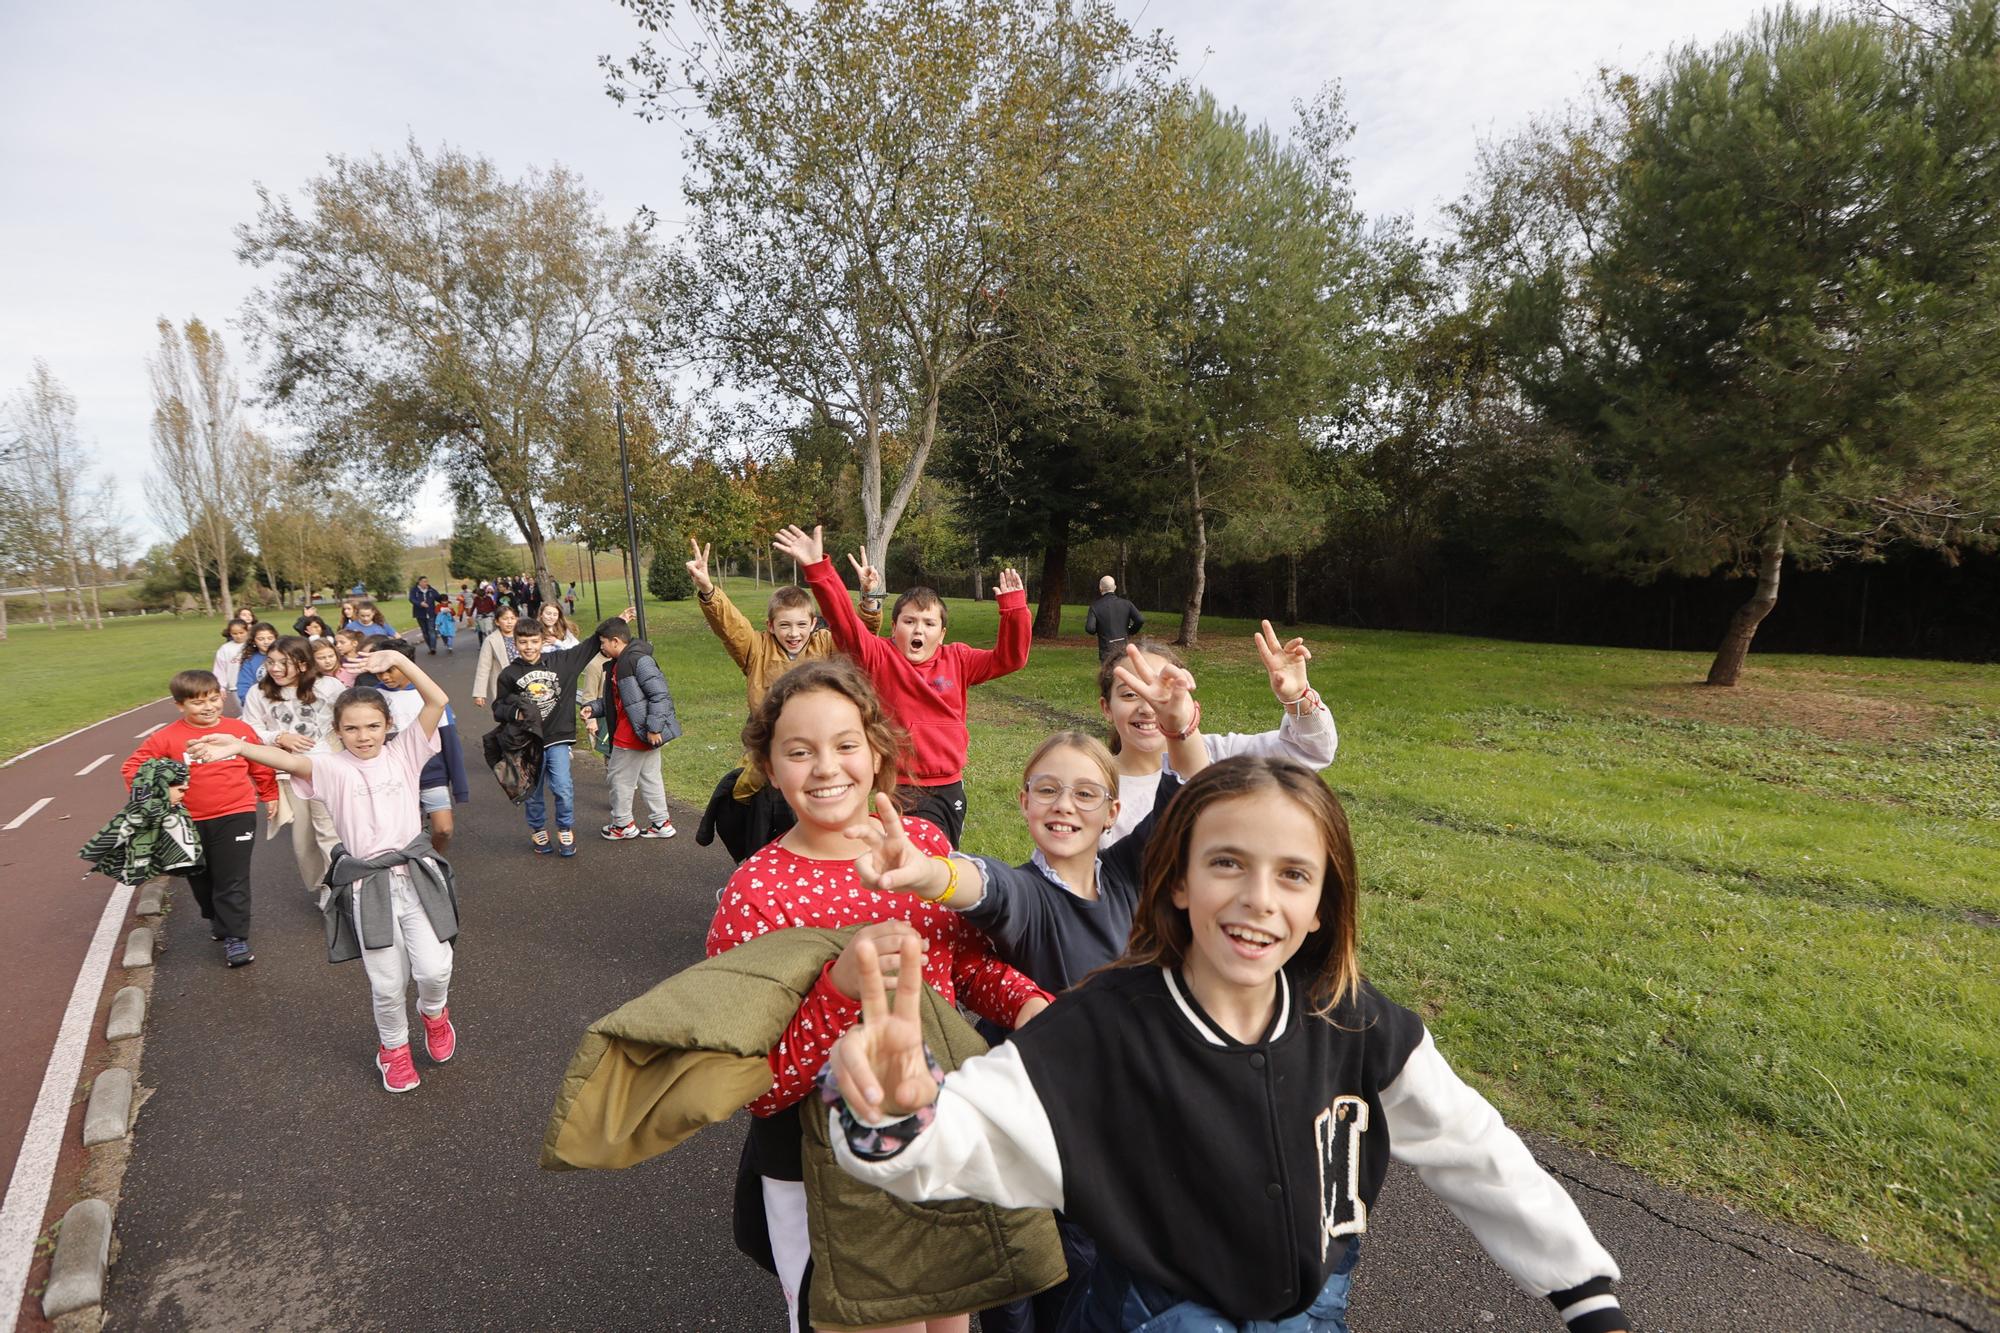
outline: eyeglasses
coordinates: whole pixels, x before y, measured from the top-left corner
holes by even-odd
[[[1078,810],[1087,812],[1099,809],[1112,794],[1102,785],[1087,781],[1067,784],[1048,777],[1034,778],[1026,785],[1025,790],[1031,803],[1042,807],[1052,806],[1067,792]]]

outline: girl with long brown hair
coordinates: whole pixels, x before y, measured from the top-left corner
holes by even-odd
[[[1487,1103],[1446,1065],[1417,1015],[1392,1003],[1361,978],[1356,949],[1357,862],[1341,805],[1310,770],[1280,759],[1243,757],[1218,762],[1193,778],[1164,810],[1146,854],[1143,892],[1127,957],[1065,996],[1007,1043],[943,1076],[925,1052],[914,989],[900,986],[889,1004],[877,942],[857,946],[862,1018],[834,1047],[824,1076],[836,1155],[847,1172],[913,1202],[973,1197],[1006,1207],[1057,1207],[1096,1241],[1098,1262],[1067,1326],[1079,1330],[1269,1330],[1273,1333],[1344,1333],[1352,1270],[1390,1159],[1412,1166],[1520,1286],[1549,1300],[1572,1333],[1609,1333],[1630,1328],[1610,1290],[1619,1272],[1568,1196]],[[900,942],[899,971],[919,964],[914,942]]]

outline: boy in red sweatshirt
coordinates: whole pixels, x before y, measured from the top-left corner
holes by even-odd
[[[1019,670],[1028,660],[1032,624],[1021,578],[1011,567],[1001,572],[995,591],[1001,620],[994,649],[944,642],[947,610],[937,592],[921,586],[900,595],[892,610],[892,638],[886,641],[865,629],[831,560],[824,556],[822,530],[789,526],[774,539],[774,547],[798,563],[838,646],[856,659],[873,682],[887,710],[910,734],[913,752],[905,812],[931,821],[945,831],[954,849],[961,840],[965,811],[963,776],[969,741],[966,719],[969,687]]]
[[[234,758],[189,765],[190,777],[184,804],[199,833],[205,864],[188,876],[192,892],[213,937],[224,944],[225,963],[233,969],[255,961],[249,943],[251,918],[250,865],[256,834],[255,807],[261,799],[268,819],[276,816],[278,792],[275,773],[267,767]],[[120,770],[128,786],[142,763],[157,757],[186,762],[187,744],[199,736],[220,733],[239,736],[255,745],[259,738],[242,720],[222,718],[223,696],[219,679],[209,670],[186,670],[173,676],[169,689],[182,717],[147,736]]]

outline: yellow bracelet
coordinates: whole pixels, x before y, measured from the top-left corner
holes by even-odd
[[[932,859],[944,862],[947,866],[949,877],[947,885],[943,893],[930,901],[941,905],[949,902],[958,887],[959,881],[959,871],[954,858],[949,855],[932,854]]]

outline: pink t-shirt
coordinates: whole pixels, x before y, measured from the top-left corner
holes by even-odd
[[[323,802],[341,842],[352,856],[368,857],[405,848],[423,831],[419,800],[421,771],[429,758],[440,750],[439,736],[413,725],[398,732],[375,758],[363,761],[344,751],[311,755],[312,778],[294,778],[294,794]]]

